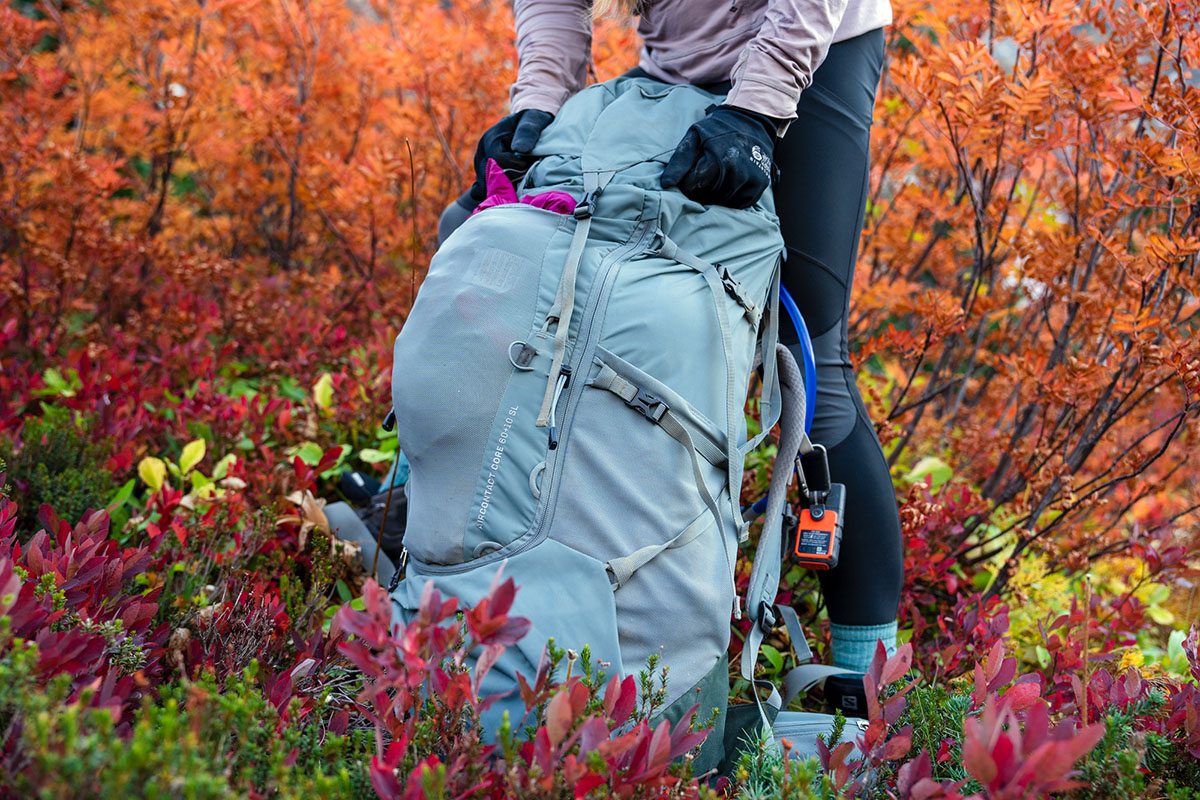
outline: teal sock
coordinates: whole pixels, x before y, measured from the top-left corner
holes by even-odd
[[[896,651],[897,621],[875,625],[843,625],[831,623],[833,666],[865,673],[869,667],[876,650],[876,642],[882,641],[889,655]]]

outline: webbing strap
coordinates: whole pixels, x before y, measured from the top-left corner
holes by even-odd
[[[730,488],[731,519],[737,527],[738,542],[744,540],[749,525],[742,520],[739,499],[737,469],[742,462],[739,458],[740,452],[735,444],[743,410],[739,402],[734,369],[732,336],[724,298],[725,290],[717,270],[710,264],[681,249],[661,231],[662,244],[658,251],[660,255],[692,268],[704,277],[710,289],[720,330],[726,374],[726,437],[727,481]],[[735,606],[734,617],[740,619],[740,606]]]
[[[706,514],[699,517],[680,533],[668,541],[658,544],[645,546],[626,556],[610,560],[606,565],[613,578],[613,587],[614,591],[623,585],[640,569],[666,550],[682,547],[690,543],[711,526],[710,517]]]
[[[756,355],[762,358],[764,372],[759,412],[760,420],[760,432],[742,447],[743,454],[747,454],[757,448],[777,423],[782,410],[781,388],[779,383],[776,360],[772,356],[776,351],[778,340],[778,328],[780,309],[779,291],[780,287],[782,258],[777,263],[772,280],[770,297],[763,318],[764,324],[760,349]],[[805,407],[802,401],[800,407]]]
[[[803,664],[811,660],[813,656],[811,649],[808,644],[797,613],[791,606],[783,605],[776,605],[775,609],[779,616],[784,621],[790,642],[798,664]]]
[[[842,674],[851,674],[852,670],[821,664],[803,664],[790,670],[783,681],[782,704],[781,708],[786,709],[801,692],[805,692],[822,683],[830,676]]]
[[[584,173],[584,197],[576,208],[576,225],[553,305],[547,316],[547,323],[554,321],[556,325],[553,355],[543,402],[534,426],[543,427],[548,426],[557,381],[564,358],[568,333],[575,302],[576,279],[590,229],[595,200],[612,179],[614,172],[589,172]]]
[[[717,526],[721,528],[721,516],[716,502],[713,498],[704,479],[698,448],[686,425],[668,407],[665,403],[655,400],[653,404],[639,410],[648,420],[660,426],[662,430],[684,446],[690,457],[694,478],[698,492],[712,515]],[[609,390],[632,406],[641,393],[638,387],[618,374],[609,365],[602,365],[601,371],[591,383],[594,387]],[[720,467],[720,458],[715,464]],[[705,441],[702,436],[699,441]],[[713,463],[712,459],[706,459]]]
[[[601,370],[590,383],[594,387],[608,390],[636,409],[640,405],[639,396],[651,399],[650,407],[638,410],[653,422],[660,423],[663,416],[670,413],[681,427],[686,427],[698,454],[715,467],[722,469],[725,465],[725,454],[713,435],[682,414],[671,412],[667,404],[647,394],[639,387],[624,377],[606,363],[601,362]]]
[[[703,272],[707,269],[712,269],[725,292],[739,305],[754,327],[758,325],[762,312],[747,295],[744,289],[725,266],[718,264],[711,264],[683,249],[664,235],[662,245],[658,251],[659,255],[694,269],[698,272]]]

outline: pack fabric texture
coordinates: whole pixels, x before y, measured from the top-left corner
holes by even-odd
[[[409,460],[406,578],[392,594],[398,616],[409,618],[428,582],[470,607],[486,593],[500,569],[520,586],[512,613],[531,618],[534,629],[485,676],[482,692],[510,692],[517,672],[533,674],[547,638],[576,651],[586,645],[608,675],[636,674],[654,655],[670,666],[666,717],[681,715],[689,706],[724,707],[728,690],[725,657],[735,596],[734,562],[744,527],[738,503],[744,456],[757,441],[748,442],[743,411],[760,332],[768,330],[782,244],[769,192],[748,210],[704,206],[660,186],[660,174],[684,132],[719,98],[696,88],[626,78],[595,85],[572,97],[541,136],[519,193],[560,191],[581,199],[570,216],[522,204],[501,204],[468,219],[439,248],[395,347],[393,399],[400,445]],[[525,711],[514,693],[487,712],[484,729],[494,730],[505,710],[516,727]],[[764,415],[778,414],[778,389],[763,399]]]

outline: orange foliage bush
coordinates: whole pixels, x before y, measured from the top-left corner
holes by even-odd
[[[1197,271],[1200,235],[1200,27],[1194,2],[896,0],[888,69],[878,104],[873,146],[875,166],[850,336],[863,344],[857,356],[886,374],[875,386],[876,413],[893,461],[942,451],[958,475],[979,488],[991,511],[971,518],[957,544],[970,561],[1046,548],[1057,565],[1078,569],[1105,552],[1164,534],[1169,545],[1197,546],[1194,448],[1200,435],[1200,282]],[[999,588],[1011,572],[1011,563],[1000,570]]]
[[[0,4],[0,191],[5,315],[17,316],[21,340],[43,354],[83,337],[101,344],[119,329],[142,339],[195,340],[211,331],[268,360],[286,355],[286,329],[320,331],[345,323],[356,337],[370,337],[374,326],[393,334],[402,322],[443,206],[471,183],[470,159],[480,132],[502,114],[515,69],[512,20],[505,4],[475,0],[454,3],[321,0],[181,3],[171,0],[97,5]],[[610,76],[632,64],[631,31],[610,25],[598,40],[599,73]],[[25,5],[43,19],[22,15]]]

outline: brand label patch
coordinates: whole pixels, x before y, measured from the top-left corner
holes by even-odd
[[[517,285],[520,276],[530,265],[529,259],[497,248],[489,247],[476,252],[464,276],[466,280],[475,285],[500,293],[509,291]]]

